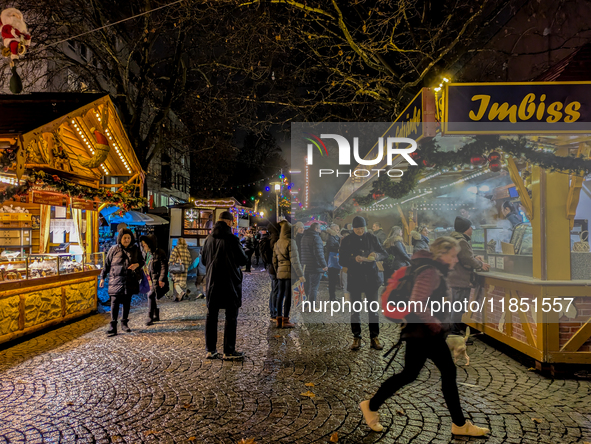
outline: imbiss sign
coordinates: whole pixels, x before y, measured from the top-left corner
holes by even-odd
[[[591,133],[591,82],[524,82],[522,83],[497,83],[451,84],[446,85],[444,101],[445,105],[443,128],[443,133],[468,135],[473,134],[528,134]]]

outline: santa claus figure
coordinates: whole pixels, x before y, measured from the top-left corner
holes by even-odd
[[[7,8],[2,11],[0,15],[0,28],[4,46],[3,51],[3,55],[6,57],[10,57],[12,62],[17,59],[26,52],[31,43],[31,37],[27,30],[27,27],[21,12],[15,8]]]

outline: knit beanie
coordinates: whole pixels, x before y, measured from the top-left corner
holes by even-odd
[[[472,225],[472,222],[468,219],[461,216],[457,216],[454,223],[454,228],[456,232],[463,233],[469,229]]]
[[[234,218],[231,212],[227,211],[225,211],[221,213],[218,220],[224,220],[233,221],[234,219]]]
[[[355,216],[352,222],[352,227],[355,228],[359,228],[366,227],[366,222],[364,218],[360,216]]]

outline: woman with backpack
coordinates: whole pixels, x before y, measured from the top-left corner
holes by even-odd
[[[156,300],[161,298],[169,291],[168,276],[168,258],[163,250],[158,248],[156,237],[154,235],[140,236],[140,241],[143,249],[146,255],[146,259],[145,272],[150,285],[150,291],[148,294],[148,315],[145,326],[153,325],[153,322],[160,321]]]
[[[405,364],[403,371],[387,379],[381,386],[371,400],[362,401],[360,405],[365,421],[373,431],[381,432],[384,428],[379,422],[378,409],[400,389],[416,380],[427,359],[431,360],[441,373],[442,387],[443,394],[452,419],[452,435],[481,436],[489,433],[489,429],[476,426],[466,419],[461,407],[456,377],[456,367],[446,341],[446,336],[450,325],[444,322],[444,315],[437,317],[432,316],[429,309],[425,310],[418,309],[405,317],[406,324],[401,330],[401,341],[406,341]],[[451,237],[440,237],[433,242],[429,251],[421,250],[413,255],[410,266],[406,271],[406,276],[412,276],[412,289],[409,300],[425,305],[429,299],[439,301],[443,298],[448,297],[447,274],[458,262],[457,255],[460,250],[459,243]]]
[[[121,323],[121,329],[126,332],[132,332],[128,325],[128,319],[131,303],[131,299],[133,295],[139,293],[140,270],[144,263],[141,253],[136,243],[132,231],[126,228],[119,230],[117,240],[117,244],[110,248],[106,256],[104,266],[101,273],[100,287],[104,288],[105,277],[109,276],[109,284],[108,293],[111,299],[111,318],[110,327],[106,334],[113,335],[117,335],[117,322],[119,311],[119,306],[123,304],[123,311]]]

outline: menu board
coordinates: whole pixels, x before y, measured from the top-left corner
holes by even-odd
[[[58,193],[54,193],[39,191],[33,191],[33,202],[39,204],[65,207],[69,205],[69,196],[62,194]]]

